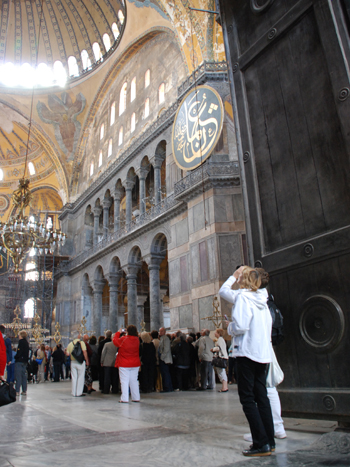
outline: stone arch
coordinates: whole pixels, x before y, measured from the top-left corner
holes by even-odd
[[[154,167],[155,174],[154,177],[155,203],[156,204],[160,203],[163,198],[166,197],[166,149],[167,145],[166,140],[161,140],[156,147],[154,158],[152,160]]]
[[[157,285],[159,288],[159,302],[155,301],[155,304],[151,299],[151,309],[159,308],[159,323],[160,325],[164,324],[165,327],[170,327],[169,289],[168,255],[168,241],[167,236],[163,233],[159,231],[154,237],[151,243],[149,269],[159,269],[159,278],[155,271],[154,273],[155,277],[150,281],[151,285],[153,281],[160,281]],[[157,321],[156,316],[154,316],[154,321]]]
[[[148,156],[144,156],[141,161],[140,166],[139,172],[140,194],[140,203],[139,205],[141,215],[154,205],[153,195],[154,193],[154,170],[152,165],[149,160]]]
[[[103,202],[102,201],[103,209],[103,217],[102,215],[103,223],[103,237],[105,238],[108,236],[109,232],[114,230],[114,200],[112,196],[111,195],[110,189],[107,189],[104,195]]]
[[[127,177],[124,183],[126,192],[126,204],[125,209],[126,225],[130,224],[131,221],[136,218],[140,215],[139,204],[140,195],[139,184],[139,178],[135,171],[134,167],[130,167],[127,173]]]
[[[90,204],[86,207],[85,212],[84,218],[85,236],[85,248],[88,249],[92,247],[93,245],[93,236],[94,220],[94,216],[91,204]]]

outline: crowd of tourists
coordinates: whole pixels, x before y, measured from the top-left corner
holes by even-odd
[[[275,449],[275,438],[285,438],[280,402],[276,388],[279,372],[274,369],[279,367],[272,346],[272,315],[268,306],[269,295],[266,289],[270,278],[265,270],[242,266],[237,269],[222,286],[219,292],[220,296],[232,304],[231,320],[226,318],[227,333],[232,337],[231,348],[224,339],[225,332],[222,328],[215,331],[215,344],[208,329],[196,334],[192,333],[185,335],[181,330],[170,335],[163,327],[156,331],[138,333],[136,326],[131,324],[125,329],[119,329],[115,334],[108,330],[105,336],[77,336],[64,351],[59,343],[54,349],[41,344],[34,352],[30,350],[25,331],[19,332],[19,342],[16,350],[12,348],[10,339],[6,336],[4,326],[0,326],[0,379],[3,379],[6,363],[8,368],[7,377],[16,381],[16,393],[26,395],[28,379],[38,383],[50,379],[56,382],[71,375],[73,397],[82,397],[95,391],[93,383],[98,381],[100,391],[105,394],[121,392],[119,403],[128,403],[130,394],[132,402],[140,402],[140,393],[198,390],[213,390],[215,386],[215,372],[222,386],[219,392],[228,393],[228,384],[237,380],[239,397],[251,431],[244,438],[253,442],[250,448],[243,451],[244,456],[269,456]]]

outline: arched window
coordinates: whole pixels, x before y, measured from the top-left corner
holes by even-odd
[[[159,104],[163,103],[165,100],[165,85],[166,84],[162,83],[161,84],[159,87]]]
[[[126,107],[126,101],[127,87],[127,83],[125,82],[122,87],[121,91],[120,91],[119,110],[119,117],[125,111]]]
[[[113,142],[112,138],[110,138],[108,146],[108,156],[109,158],[112,154],[112,150]]]
[[[89,57],[88,52],[86,50],[82,50],[81,55],[82,63],[84,71],[86,69],[90,69],[91,67],[91,61]]]
[[[104,136],[104,123],[102,123],[100,129],[100,140],[102,140]]]
[[[131,94],[130,101],[132,102],[136,97],[136,77],[134,77],[131,83]]]
[[[125,23],[124,22],[124,16],[121,10],[119,10],[118,13],[118,17],[119,19],[121,24]]]
[[[99,44],[96,42],[94,42],[92,47],[96,62],[102,58],[102,55]]]
[[[28,280],[35,281],[39,279],[39,274],[37,270],[36,271],[36,266],[35,262],[32,261],[27,263],[25,269],[26,271],[25,276],[25,280]]]
[[[135,129],[136,121],[136,117],[134,112],[131,117],[131,134]]]
[[[90,166],[90,176],[92,176],[94,172],[94,163],[92,162]]]
[[[43,86],[51,86],[53,83],[53,72],[51,68],[45,63],[40,63],[37,68],[36,74],[38,83]]]
[[[31,162],[28,163],[28,168],[30,175],[35,175],[36,171],[35,170],[34,164]]]
[[[29,319],[35,318],[34,317],[35,304],[33,298],[31,298],[27,300],[24,305],[24,318]]]
[[[52,229],[53,227],[53,218],[52,216],[48,216],[47,218],[46,225],[46,229]]]
[[[145,88],[147,88],[150,84],[150,70],[148,69],[145,74]]]
[[[123,141],[123,127],[121,127],[119,131],[119,135],[118,144],[119,146],[122,145]]]
[[[79,76],[79,71],[77,62],[75,57],[74,56],[70,56],[68,59],[68,63],[69,75],[72,76]]]
[[[109,35],[106,33],[104,34],[103,35],[103,41],[106,51],[107,53],[111,47],[111,44]]]
[[[117,40],[120,34],[118,27],[116,23],[113,23],[111,29],[112,27],[112,31],[114,35],[115,40]]]
[[[0,181],[3,180],[4,176],[3,170],[0,168]]]
[[[113,125],[115,121],[115,102],[113,102],[111,106],[110,113],[110,125]]]
[[[99,155],[99,159],[98,166],[101,167],[102,165],[103,158],[102,155],[102,150],[100,150]]]
[[[66,85],[65,84],[67,79],[67,74],[61,61],[58,60],[54,63],[53,68],[54,78],[58,85],[62,87]]]
[[[148,97],[145,101],[145,105],[144,116],[146,119],[149,115],[150,111],[149,101],[149,98]]]

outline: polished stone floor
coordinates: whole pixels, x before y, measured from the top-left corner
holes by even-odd
[[[28,396],[21,396],[17,402],[0,408],[0,467],[82,466],[125,467],[141,466],[146,467],[221,467],[249,465],[283,467],[350,466],[350,435],[334,431],[335,423],[324,421],[285,419],[288,439],[276,441],[276,452],[270,457],[255,459],[244,458],[240,451],[248,446],[241,436],[249,430],[238,400],[236,387],[231,385],[229,393],[221,394],[216,391],[196,392],[155,393],[142,395],[141,403],[118,404],[119,397],[114,395],[103,395],[97,392],[82,398],[73,398],[70,394],[70,381],[28,386]]]

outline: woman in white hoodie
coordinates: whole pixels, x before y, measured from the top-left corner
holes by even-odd
[[[271,361],[271,335],[272,319],[267,304],[267,294],[266,289],[259,289],[261,282],[260,274],[253,268],[242,266],[223,284],[219,292],[220,296],[233,304],[231,322],[227,322],[228,333],[234,337],[234,344],[233,355],[236,359],[237,364],[238,386],[239,397],[249,424],[252,435],[253,443],[250,449],[244,450],[243,454],[250,457],[263,456],[269,456],[275,450],[274,429],[270,405],[266,388],[266,374],[267,366]],[[239,290],[232,290],[232,286],[236,281],[239,286]]]

